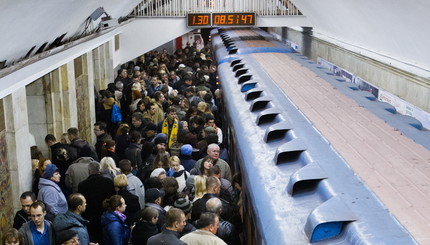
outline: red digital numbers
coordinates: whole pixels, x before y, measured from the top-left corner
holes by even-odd
[[[213,13],[212,15],[213,21],[212,26],[251,26],[255,25],[255,13]]]
[[[203,13],[199,14],[191,13],[187,15],[187,22],[189,27],[210,26],[255,26],[255,17],[256,17],[255,13]]]
[[[187,23],[189,27],[207,26],[211,26],[211,14],[209,13],[196,14],[192,13],[187,15]]]

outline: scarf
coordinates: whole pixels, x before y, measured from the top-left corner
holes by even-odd
[[[114,211],[114,213],[118,215],[123,222],[127,217],[126,216],[126,215],[118,211]]]
[[[179,128],[178,121],[179,120],[175,119],[171,129],[170,134],[169,133],[169,126],[168,119],[166,119],[163,121],[162,128],[162,133],[166,134],[168,138],[168,143],[167,148],[171,149],[172,144],[177,142],[178,128]]]

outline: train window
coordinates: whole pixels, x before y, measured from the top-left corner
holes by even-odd
[[[248,71],[249,70],[245,68],[241,68],[243,69],[240,69],[236,71],[236,75],[234,76],[238,77],[247,73]]]
[[[293,196],[296,195],[303,193],[311,192],[315,190],[316,189],[318,184],[321,180],[322,179],[312,179],[308,180],[304,180],[296,182],[294,185],[292,193]]]
[[[238,50],[237,48],[234,48],[228,51],[230,52],[227,53],[232,54],[236,54]]]
[[[238,48],[234,45],[228,45],[227,47],[226,45],[227,51],[230,51],[234,49],[236,49]]]
[[[256,91],[252,91],[249,93],[247,93],[245,98],[247,101],[256,99],[257,98],[261,96],[262,92],[262,90],[258,90]]]
[[[233,65],[232,71],[235,72],[239,69],[244,68],[244,64],[238,64],[234,66]]]
[[[245,83],[243,82],[249,81],[252,77],[252,75],[243,75],[239,77],[238,82],[240,84]]]
[[[262,124],[274,122],[275,118],[277,117],[279,113],[267,113],[269,114],[264,114],[259,116],[257,119],[256,124],[258,125],[262,125]]]
[[[303,152],[305,151],[303,150],[295,150],[293,151],[282,152],[277,155],[276,162],[278,164],[293,162],[299,161],[298,160]]]
[[[316,242],[326,240],[338,236],[341,232],[346,222],[342,221],[338,221],[336,222],[329,222],[320,224],[314,229],[310,242]]]
[[[319,164],[313,162],[307,164],[303,167],[296,171],[290,178],[289,182],[287,186],[287,192],[292,196],[297,194],[309,192],[314,190],[317,186],[320,181],[328,178],[325,172],[321,169]]]
[[[265,109],[270,101],[271,100],[258,100],[260,101],[255,101],[251,106],[250,110],[253,112],[259,110]]]
[[[275,130],[272,130],[266,134],[265,138],[265,142],[268,143],[274,141],[279,140],[285,137],[289,129],[279,129]]]
[[[230,66],[232,67],[240,63],[241,63],[242,60],[241,59],[237,59],[232,61]]]
[[[257,83],[256,81],[250,81],[252,82],[247,82],[242,85],[241,92],[246,92],[254,88],[255,88],[255,87]]]

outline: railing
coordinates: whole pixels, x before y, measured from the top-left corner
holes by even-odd
[[[166,17],[185,17],[187,13],[221,12],[254,12],[258,15],[263,16],[274,16],[297,15],[302,15],[300,11],[288,0],[143,0],[134,10],[130,15],[142,17],[151,17],[155,16]]]

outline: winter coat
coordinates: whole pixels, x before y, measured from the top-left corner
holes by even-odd
[[[69,146],[70,153],[69,157],[71,161],[73,161],[81,157],[92,157],[94,160],[99,161],[99,159],[96,152],[95,147],[91,145],[86,141],[82,139],[78,138],[74,138]]]
[[[169,169],[166,174],[169,176],[175,177],[178,183],[178,192],[182,192],[185,189],[186,185],[186,181],[187,179],[190,175],[191,174],[186,171],[185,171],[183,166],[181,165],[180,164],[180,169],[178,172],[174,172],[174,170],[173,169]]]
[[[142,182],[139,178],[135,176],[131,173],[127,174],[128,183],[127,190],[134,195],[136,195],[139,199],[140,208],[143,209],[145,206],[145,190],[144,186]]]
[[[66,172],[65,179],[66,186],[72,189],[72,192],[75,193],[78,191],[78,187],[79,183],[88,178],[89,174],[88,168],[89,164],[89,163],[94,161],[94,159],[90,157],[80,157],[72,163],[69,167]]]
[[[156,225],[157,225],[158,230],[162,230],[162,229],[165,224],[166,214],[166,210],[161,207],[160,205],[152,203],[146,203],[145,207],[151,207],[155,208],[158,212],[159,216],[158,215],[158,220]]]
[[[149,238],[159,233],[158,229],[156,225],[143,220],[138,222],[137,222],[135,226],[132,231],[132,243],[135,245],[146,245]]]
[[[68,211],[67,201],[63,193],[57,183],[54,182],[54,181],[43,178],[41,178],[39,182],[39,191],[37,199],[45,203],[46,205],[46,211],[54,215],[65,213]]]
[[[80,242],[81,245],[88,245],[90,241],[88,232],[86,226],[88,225],[89,221],[86,220],[81,216],[72,212],[68,211],[68,212],[64,214],[60,214],[55,217],[53,224],[53,226],[57,234],[59,231],[69,230],[77,231]]]
[[[170,245],[186,245],[186,243],[180,240],[179,239],[179,233],[175,231],[169,230],[165,228],[164,228],[161,233],[158,234],[149,238],[147,244],[150,245],[157,245],[161,244]]]
[[[125,221],[126,224],[131,226],[135,220],[134,219],[134,218],[136,214],[141,208],[140,209],[139,199],[138,197],[127,190],[126,189],[122,189],[117,192],[117,196],[118,195],[122,196],[126,204],[126,209],[124,213],[127,217]]]
[[[15,216],[14,219],[13,228],[17,229],[18,230],[20,229],[22,225],[30,220],[30,216],[23,210],[22,209],[18,211],[17,211]]]
[[[101,217],[101,221],[103,232],[103,245],[127,245],[130,237],[130,230],[127,224],[114,212],[110,211],[106,211]]]
[[[130,160],[131,164],[133,167],[134,168],[141,167],[142,164],[141,153],[142,148],[141,145],[134,143],[130,143],[129,147],[125,150],[125,155],[126,159]]]
[[[236,230],[235,231],[235,226],[229,222],[228,222],[221,219],[220,220],[216,235],[217,236],[223,240],[225,242],[230,245],[237,245],[241,244],[239,236]]]
[[[109,134],[105,133],[102,134],[96,137],[97,138],[96,141],[95,147],[96,153],[99,159],[102,159],[101,154],[104,143],[108,140],[112,140],[112,138]]]
[[[196,162],[192,157],[191,155],[180,155],[179,160],[180,158],[181,165],[184,166],[184,169],[189,172],[194,168]]]
[[[85,196],[87,203],[86,211],[81,215],[86,219],[90,221],[89,225],[87,227],[91,238],[91,242],[101,242],[102,234],[101,222],[100,218],[104,210],[102,206],[102,202],[106,199],[115,194],[114,186],[112,180],[104,177],[99,174],[93,174],[95,175],[90,175],[87,179],[81,182],[78,187],[78,192]]]

